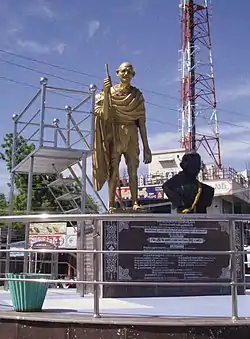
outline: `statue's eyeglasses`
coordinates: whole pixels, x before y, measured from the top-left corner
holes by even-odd
[[[129,69],[123,69],[119,71],[121,72],[119,73],[123,74],[128,73],[129,74],[133,74],[133,70]]]

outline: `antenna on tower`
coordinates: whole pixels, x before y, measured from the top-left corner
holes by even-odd
[[[218,121],[216,108],[217,108],[215,88],[214,73],[212,58],[211,41],[209,20],[210,18],[209,9],[207,0],[198,0],[201,4],[197,4],[192,0],[181,0],[180,6],[181,14],[181,109],[181,146],[189,151],[193,150],[197,150],[202,147],[210,157],[217,167],[221,168],[221,157]]]

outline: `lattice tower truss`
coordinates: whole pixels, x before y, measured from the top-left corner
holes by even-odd
[[[211,14],[210,11],[210,4],[205,0],[199,0],[199,5],[192,0],[181,0],[180,8],[181,12],[181,49],[180,53],[181,93],[180,119],[181,124],[180,128],[181,134],[181,146],[188,151],[201,149],[205,150],[206,154],[201,153],[205,159],[207,154],[216,166],[221,167],[221,158],[218,119],[216,108],[216,98],[214,72],[212,57],[210,27],[209,23]]]

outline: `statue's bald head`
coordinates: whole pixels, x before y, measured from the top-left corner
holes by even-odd
[[[117,68],[116,72],[118,76],[126,72],[130,74],[132,78],[133,77],[135,76],[135,72],[132,64],[128,62],[123,62],[123,64],[122,62],[118,68]]]

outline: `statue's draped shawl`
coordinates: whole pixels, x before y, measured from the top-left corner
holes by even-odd
[[[94,127],[94,141],[93,164],[93,182],[95,191],[99,191],[109,177],[110,167],[110,158],[111,156],[108,144],[110,135],[114,142],[114,139],[113,131],[116,129],[112,129],[112,120],[105,121],[103,117],[103,109],[104,93],[102,92],[96,96]],[[118,92],[117,85],[111,89],[111,99],[112,107],[110,111],[110,116],[113,116],[113,122],[115,125],[120,124],[128,124],[135,123],[140,119],[145,119],[145,108],[143,95],[139,89],[133,87],[131,93],[127,95],[123,95]]]

